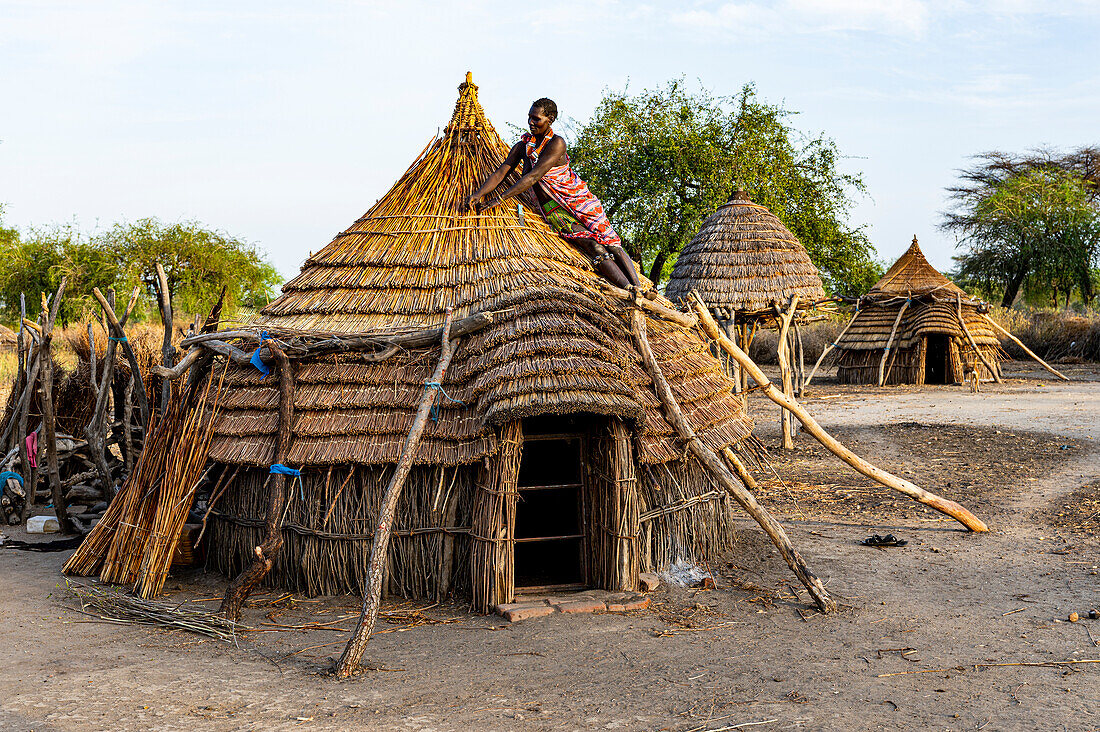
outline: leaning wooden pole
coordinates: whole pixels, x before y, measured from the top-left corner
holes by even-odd
[[[265,518],[265,535],[262,543],[253,549],[254,558],[252,564],[232,581],[228,587],[219,610],[227,619],[236,622],[240,618],[241,607],[251,592],[271,570],[275,558],[283,543],[281,525],[288,475],[270,473],[263,486],[269,490]],[[273,339],[266,342],[275,360],[279,379],[279,410],[278,437],[274,462],[282,465],[289,457],[293,427],[294,376],[285,353]]]
[[[156,269],[158,288],[158,301],[163,327],[162,356],[162,368],[170,369],[174,366],[176,355],[176,350],[172,344],[173,313],[169,286],[167,276],[161,264],[157,262]],[[162,379],[161,392],[159,403],[159,411],[163,414],[167,409],[171,391],[171,386],[168,379]]]
[[[882,470],[862,459],[830,435],[817,422],[798,402],[783,395],[770,381],[748,355],[725,337],[707,311],[698,295],[693,293],[691,300],[692,307],[699,316],[699,322],[705,334],[739,362],[747,373],[762,387],[769,398],[792,411],[808,432],[839,458],[862,474],[885,486],[900,492],[955,519],[972,531],[983,532],[988,530],[986,524],[956,502],[942,498],[907,481]]]
[[[885,385],[885,368],[890,351],[900,323],[911,300],[907,298],[900,308],[890,333],[883,353],[879,364],[877,385],[881,387]]]
[[[834,341],[825,347],[804,383],[804,388],[808,387],[812,379],[830,351],[835,348],[852,325],[860,312],[859,308],[857,303],[856,311],[837,337]]]
[[[407,476],[409,472],[439,389],[454,351],[454,344],[449,337],[454,314],[448,307],[442,334],[441,356],[429,381],[425,383],[425,391],[405,442],[400,459],[386,488],[375,531],[368,568],[367,581],[364,586],[362,611],[355,629],[344,650],[336,667],[336,676],[344,679],[354,674],[358,669],[378,616],[381,599],[381,584],[389,548],[397,505]]]
[[[962,309],[961,296],[956,293],[957,317],[961,327],[968,340],[970,345],[975,352],[977,356],[989,371],[995,383],[1001,383],[1001,378],[995,365],[990,363],[980,349],[972,335],[965,321]]]
[[[646,332],[645,314],[635,307],[632,311],[632,330],[636,346],[641,354],[667,418],[693,455],[712,473],[719,483],[763,528],[797,577],[804,585],[822,612],[828,612],[836,609],[836,603],[829,596],[822,583],[807,566],[790,542],[783,529],[739,482],[719,457],[699,439],[685,418],[650,346]]]
[[[1072,380],[1063,374],[1055,369],[1046,362],[1020,341],[1017,337],[994,321],[989,315],[982,313],[981,315],[997,330],[1009,338],[1019,346],[1029,355],[1049,372],[1066,381]]]

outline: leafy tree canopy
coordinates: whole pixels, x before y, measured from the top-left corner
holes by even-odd
[[[157,310],[154,299],[157,262],[165,268],[175,308],[180,312],[199,312],[209,308],[225,285],[227,308],[260,307],[272,297],[280,279],[276,270],[253,245],[193,222],[166,224],[154,219],[144,219],[133,223],[117,224],[105,232],[87,236],[71,225],[31,230],[22,234],[13,230],[0,228],[0,306],[6,319],[17,322],[20,310],[20,293],[25,294],[28,316],[33,318],[40,310],[40,293],[54,292],[64,276],[70,277],[67,293],[58,317],[63,324],[80,319],[86,307],[98,308],[91,293],[94,287],[128,293],[138,283],[144,286],[144,298],[135,315],[138,319]]]
[[[942,227],[959,235],[956,276],[965,282],[1002,295],[1002,307],[1011,307],[1023,288],[1031,297],[1065,295],[1067,304],[1075,289],[1087,305],[1095,298],[1095,271],[1100,255],[1100,193],[1097,186],[1100,153],[1087,147],[1064,156],[1041,150],[1018,158],[997,152],[980,155],[972,168],[960,172],[962,183],[949,189],[953,206],[944,216]]]
[[[836,294],[858,294],[865,291],[883,274],[864,229],[847,224],[854,194],[866,192],[861,176],[843,173],[837,168],[840,155],[834,142],[826,136],[804,137],[789,125],[793,113],[760,100],[753,85],[746,85],[735,98],[716,97],[705,91],[688,93],[682,80],[674,80],[657,90],[631,95],[626,92],[606,92],[590,121],[580,129],[570,151],[576,168],[601,201],[632,256],[643,264],[656,283],[669,276],[677,255],[702,225],[703,220],[729,198],[739,184],[749,191],[754,201],[771,209],[806,247],[827,288]]]

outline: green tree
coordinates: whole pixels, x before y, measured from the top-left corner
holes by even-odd
[[[277,272],[253,245],[193,222],[165,224],[155,219],[144,219],[133,223],[117,224],[105,232],[92,236],[83,235],[73,225],[31,230],[21,236],[16,230],[0,228],[0,305],[9,319],[18,320],[20,293],[26,293],[28,314],[31,318],[40,311],[40,293],[55,291],[63,276],[70,277],[66,297],[58,318],[62,324],[80,319],[86,307],[98,308],[91,291],[95,286],[103,290],[113,287],[124,296],[137,284],[144,285],[144,298],[135,315],[139,318],[158,311],[154,299],[156,277],[155,266],[158,262],[165,268],[176,311],[194,313],[208,309],[225,285],[227,309],[263,307],[271,298],[280,280]]]
[[[999,153],[982,156],[982,163],[963,174],[968,183],[951,189],[954,208],[946,214],[942,227],[957,234],[964,252],[956,257],[956,275],[962,280],[1002,294],[1002,307],[1011,307],[1023,287],[1030,295],[1047,294],[1056,299],[1064,294],[1067,306],[1075,289],[1087,305],[1095,296],[1093,271],[1100,255],[1100,212],[1094,186],[1081,172],[1049,160],[1045,165],[1004,165]]]
[[[655,283],[668,276],[679,252],[700,228],[704,219],[730,197],[737,185],[745,186],[756,202],[768,207],[787,225],[807,249],[828,289],[839,294],[857,294],[869,288],[882,273],[864,229],[847,224],[854,195],[866,191],[861,177],[838,171],[839,153],[834,142],[823,135],[806,138],[791,127],[789,110],[760,101],[753,86],[747,84],[734,99],[716,97],[706,91],[688,93],[682,80],[675,80],[656,90],[633,95],[623,92],[606,92],[590,121],[580,129],[571,151],[575,166],[601,201],[631,255],[644,266]]]
[[[152,217],[130,223],[118,223],[95,240],[100,249],[114,253],[124,280],[144,283],[152,296],[156,282],[155,264],[160,263],[165,270],[174,306],[184,312],[199,312],[210,307],[224,285],[226,289],[226,308],[233,309],[237,307],[260,308],[268,302],[281,281],[277,271],[256,247],[230,235],[206,228],[195,222],[166,224]]]

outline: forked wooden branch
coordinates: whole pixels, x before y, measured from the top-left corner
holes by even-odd
[[[632,329],[635,342],[654,384],[655,390],[664,408],[665,416],[699,462],[710,471],[721,486],[760,524],[795,574],[804,585],[822,612],[828,612],[836,609],[836,603],[829,596],[821,582],[806,565],[804,561],[792,545],[781,526],[756,500],[752,494],[742,486],[718,456],[699,439],[683,414],[653,352],[648,340],[644,312],[635,308],[632,312]]]
[[[793,396],[792,370],[790,363],[790,352],[788,338],[790,325],[797,311],[797,307],[800,299],[798,295],[793,295],[788,308],[784,313],[777,305],[775,309],[777,319],[780,325],[778,343],[777,355],[781,373],[781,380],[783,393],[789,396]],[[793,426],[790,411],[781,408],[781,429],[782,437],[781,444],[783,449],[793,449]]]
[[[357,671],[377,619],[381,598],[381,586],[397,505],[433,405],[438,395],[436,386],[442,383],[448,366],[454,352],[454,342],[449,336],[453,321],[453,312],[449,307],[441,334],[442,344],[441,356],[421,398],[417,412],[404,445],[400,459],[387,486],[380,511],[370,555],[367,580],[364,586],[362,611],[355,629],[344,650],[336,667],[336,677],[347,678]]]
[[[659,303],[642,298],[636,298],[631,291],[617,287],[603,280],[598,280],[597,283],[603,291],[618,300],[629,302],[658,317],[690,328],[695,326],[697,319],[693,315],[664,306]]]
[[[692,307],[699,316],[699,321],[704,333],[741,364],[744,369],[762,387],[769,398],[790,410],[800,421],[808,432],[835,455],[862,474],[883,485],[898,491],[955,519],[972,531],[983,532],[988,530],[986,524],[956,502],[942,498],[905,480],[880,469],[859,457],[829,434],[800,404],[777,389],[747,354],[726,338],[709,314],[698,295],[693,291],[691,301]]]
[[[1017,337],[994,321],[989,315],[983,313],[982,316],[997,330],[1009,338],[1019,346],[1029,355],[1049,372],[1066,381],[1070,381],[1070,379],[1060,372],[1055,369],[1042,359],[1019,340]]]
[[[116,341],[121,343],[126,357],[135,380],[136,391],[138,395],[139,405],[142,417],[142,426],[148,430],[150,416],[148,400],[137,359],[133,349],[126,336],[124,323],[120,321],[112,307],[97,286],[93,289],[93,293],[103,309],[111,328],[114,332]],[[129,311],[140,289],[135,288],[130,304],[127,309]]]

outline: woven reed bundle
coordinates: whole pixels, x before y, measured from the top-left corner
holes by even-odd
[[[626,418],[639,424],[640,459],[651,464],[680,458],[682,450],[665,420],[620,311],[625,307],[602,293],[587,259],[549,229],[529,199],[475,214],[461,208],[463,200],[503,161],[509,149],[486,119],[470,76],[461,86],[452,119],[400,179],[366,214],[305,262],[299,275],[286,284],[282,295],[265,308],[254,324],[275,332],[349,333],[439,327],[449,306],[458,319],[480,311],[498,311],[493,325],[462,340],[446,377],[436,414],[416,449],[416,465],[458,465],[472,463],[499,450],[493,427],[527,416],[584,412]],[[355,354],[298,362],[289,464],[306,466],[395,463],[436,356],[429,352],[407,352],[379,363]],[[751,422],[731,396],[732,384],[697,333],[657,319],[650,328],[652,346],[697,433],[714,450],[749,440]],[[210,456],[221,462],[265,467],[273,461],[278,399],[275,383],[253,369],[230,366]],[[515,181],[514,173],[501,184],[504,189]]]
[[[771,307],[773,302],[786,303],[796,294],[807,306],[825,297],[821,280],[805,249],[779,219],[766,208],[752,202],[745,191],[737,191],[730,200],[707,218],[699,232],[684,248],[678,258],[666,289],[667,296],[674,302],[686,298],[692,289],[698,290],[707,305],[739,311],[756,311]]]

